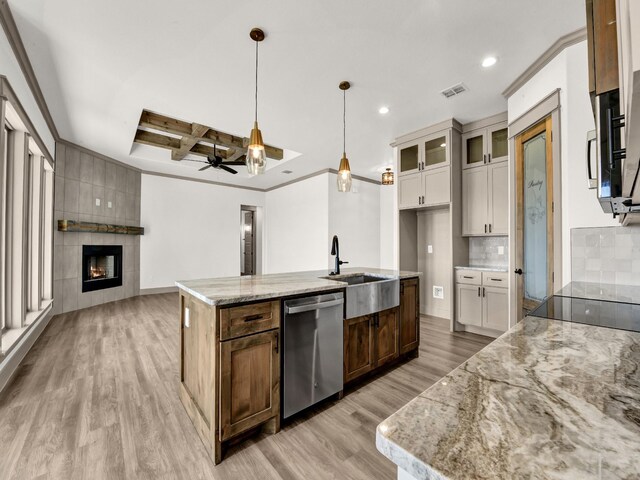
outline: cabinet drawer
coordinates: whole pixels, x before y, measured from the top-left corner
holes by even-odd
[[[490,286],[497,287],[508,288],[508,276],[506,272],[482,272],[482,284],[485,286]]]
[[[482,284],[482,277],[480,271],[470,270],[456,270],[456,282],[461,284],[480,285]]]
[[[273,301],[220,309],[220,340],[222,341],[272,329],[279,328],[280,324],[280,301]]]

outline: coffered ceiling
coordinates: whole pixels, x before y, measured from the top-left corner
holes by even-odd
[[[10,0],[10,7],[60,135],[70,141],[147,170],[264,188],[326,168],[337,168],[342,150],[342,96],[337,84],[346,79],[353,85],[347,94],[347,150],[353,173],[376,179],[393,158],[389,143],[397,136],[454,116],[462,123],[507,110],[501,92],[559,37],[585,26],[584,0],[407,0],[400,2],[377,0],[270,1],[152,0],[90,0]],[[284,148],[286,157],[261,176],[230,175],[210,169],[199,173],[197,163],[171,161],[171,151],[149,147],[131,150],[142,110],[146,109],[186,121],[211,126],[239,137],[248,137],[253,121],[254,43],[247,34],[254,25],[263,28],[268,36],[260,46],[259,120],[265,142]],[[469,91],[447,100],[439,91],[463,81]],[[498,64],[486,70],[480,64],[486,55],[498,56]],[[385,116],[377,112],[384,105],[390,109]]]

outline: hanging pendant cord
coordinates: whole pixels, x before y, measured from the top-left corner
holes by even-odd
[[[346,90],[343,90],[343,156],[346,156]]]
[[[260,43],[256,41],[255,69],[255,104],[254,121],[257,122],[258,97],[258,45]]]

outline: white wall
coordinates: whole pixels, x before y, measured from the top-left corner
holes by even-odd
[[[350,263],[344,267],[379,267],[381,254],[380,246],[381,212],[381,186],[374,184],[354,179],[351,192],[345,193],[339,192],[336,186],[337,174],[328,174],[329,205],[329,226],[327,242],[325,246],[326,255],[330,254],[330,246],[333,235],[338,235],[340,243],[340,258]],[[329,256],[328,267],[333,270],[334,266],[333,256]]]
[[[325,173],[266,193],[264,254],[265,260],[265,273],[275,273],[323,269],[327,267],[327,252],[330,247],[327,243],[328,231],[329,193],[327,187],[329,174]]]
[[[55,143],[53,135],[50,131],[24,76],[23,75],[18,62],[14,55],[3,28],[0,28],[0,75],[4,75],[8,80],[15,93],[37,131],[51,154],[55,156]]]
[[[586,139],[587,132],[595,128],[588,91],[587,48],[585,40],[564,50],[522,87],[508,99],[508,117],[510,122],[516,119],[553,91],[560,88],[561,174],[562,204],[562,238],[563,284],[571,281],[570,229],[578,227],[612,226],[620,224],[610,215],[603,212],[597,199],[595,191],[587,189],[587,179],[585,159]]]
[[[140,253],[140,289],[172,286],[176,280],[232,276],[240,275],[240,205],[264,206],[265,194],[261,192],[151,175],[142,175],[141,206],[141,223],[145,228],[145,235],[141,236]]]

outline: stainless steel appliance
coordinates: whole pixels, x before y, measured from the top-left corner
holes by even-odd
[[[349,319],[375,313],[398,306],[399,304],[399,297],[400,283],[398,277],[379,275],[375,275],[364,273],[351,273],[353,274],[335,275],[322,278],[331,279],[347,283],[346,292],[345,318]]]
[[[285,419],[306,408],[343,390],[343,317],[344,301],[343,292],[339,292],[289,300],[284,301],[283,348],[283,387],[282,415]]]
[[[604,212],[611,213],[615,216],[619,214],[640,211],[640,205],[633,205],[630,198],[624,197],[622,193],[622,181],[623,161],[625,157],[625,150],[622,146],[622,139],[621,130],[624,126],[624,115],[620,115],[620,106],[619,91],[617,89],[595,96],[594,110],[596,127],[595,133],[589,132],[587,138],[587,172],[589,188],[597,189],[598,199]]]

